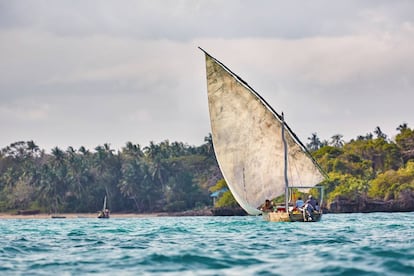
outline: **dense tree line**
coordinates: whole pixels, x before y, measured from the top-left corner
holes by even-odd
[[[158,144],[152,143],[142,149],[140,145],[129,142],[117,153],[107,144],[98,146],[92,151],[82,147],[77,150],[71,147],[65,150],[55,147],[48,153],[41,149],[32,141],[22,141],[14,143],[2,149],[0,153],[0,211],[9,211],[23,209],[34,209],[49,213],[70,212],[94,212],[101,209],[104,197],[107,196],[109,208],[115,212],[142,212],[179,211],[211,205],[208,188],[212,186],[221,176],[213,151],[211,136],[205,138],[205,144],[197,147],[186,145],[182,143],[165,141]]]
[[[386,134],[381,131],[380,127],[376,127],[373,133],[358,137],[346,143],[342,142],[338,143],[337,142],[325,143],[313,151],[314,156],[328,174],[329,178],[322,184],[325,186],[329,201],[333,201],[336,197],[344,197],[349,199],[364,198],[369,198],[377,200],[403,200],[406,195],[414,195],[414,129],[410,129],[405,123],[396,128],[399,132],[394,139],[389,139]]]
[[[82,147],[76,150],[70,147],[64,151],[55,146],[49,154],[42,150],[32,141],[13,143],[0,151],[0,211],[8,211],[22,209],[38,209],[44,212],[54,213],[61,212],[88,212],[100,210],[105,194],[111,209],[116,212],[139,212],[182,211],[211,205],[210,192],[221,190],[227,186],[222,177],[215,158],[211,136],[207,136],[204,144],[198,147],[189,146],[182,143],[165,141],[158,144],[151,143],[146,148],[129,142],[117,153],[107,144],[96,147],[92,152]],[[379,200],[401,200],[414,198],[414,130],[403,124],[396,128],[399,132],[394,139],[390,139],[378,127],[372,132],[345,143],[340,134],[333,135],[329,141],[321,141],[314,132],[306,145],[329,177],[323,183],[329,204],[339,197],[351,199],[364,198]],[[216,206],[238,206],[229,190],[225,191],[216,202]]]

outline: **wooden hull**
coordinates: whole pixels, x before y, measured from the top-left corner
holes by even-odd
[[[263,214],[262,215],[264,220],[272,222],[290,222],[289,214],[285,212],[263,212]]]
[[[313,213],[313,218],[312,220],[308,219],[305,219],[303,213],[296,213],[288,212],[290,213],[282,212],[263,212],[262,216],[264,220],[271,222],[317,222],[321,220],[322,214],[323,213]]]
[[[51,218],[54,219],[62,219],[66,218],[66,216],[52,215]]]

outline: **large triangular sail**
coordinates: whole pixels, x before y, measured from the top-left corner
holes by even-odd
[[[233,195],[242,208],[250,214],[260,214],[258,207],[267,199],[273,198],[285,194],[284,161],[284,149],[282,135],[282,126],[286,125],[285,137],[288,148],[288,177],[290,186],[314,186],[323,180],[324,176],[316,163],[290,128],[281,120],[281,116],[274,111],[257,92],[220,62],[205,52],[206,62],[208,99],[214,149],[222,173]]]

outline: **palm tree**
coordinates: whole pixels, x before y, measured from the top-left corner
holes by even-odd
[[[151,193],[150,189],[147,189],[148,179],[149,178],[145,168],[147,167],[143,164],[141,159],[135,158],[128,158],[123,160],[121,168],[121,177],[118,186],[122,195],[134,201],[136,208],[138,212],[147,211],[149,210],[149,206],[152,206],[152,200],[146,201],[147,198]]]
[[[85,158],[87,157],[77,154],[73,147],[68,147],[67,152],[67,165],[68,169],[67,178],[69,194],[74,198],[80,200],[84,194],[85,188],[88,184],[90,177],[91,179],[89,172]],[[72,205],[72,209],[78,209],[73,206]],[[81,207],[78,203],[76,207]]]
[[[82,153],[84,155],[86,155],[90,153],[89,150],[88,150],[83,146],[81,146],[78,151]]]
[[[317,136],[317,133],[312,133],[312,136],[307,139],[310,140],[310,143],[307,144],[308,148],[313,151],[314,151],[318,150],[321,146],[321,144],[322,144],[320,140]]]
[[[45,164],[41,169],[41,175],[42,175],[39,186],[39,197],[40,205],[45,207],[48,208],[48,212],[52,212],[56,213],[57,211],[57,201],[56,199],[57,195],[54,171],[53,170],[49,164]]]
[[[401,133],[407,130],[408,128],[408,127],[407,123],[402,123],[404,124],[401,124],[395,129],[401,132],[399,133]]]
[[[60,164],[58,165],[63,164],[64,158],[64,153],[60,148],[56,147],[53,147],[51,151],[54,158],[55,163]]]
[[[344,143],[343,139],[342,141],[343,135],[339,134],[338,134],[331,136],[331,145],[334,147],[340,148],[343,147]]]
[[[94,161],[95,174],[96,182],[99,183],[96,193],[101,193],[101,197],[103,198],[102,193],[103,193],[102,188],[108,199],[108,204],[112,208],[118,208],[117,204],[122,204],[122,199],[120,196],[120,192],[117,188],[121,175],[121,157],[117,154],[113,154],[114,150],[110,148],[110,144],[104,144],[104,146],[98,146],[94,149],[98,152],[96,152],[93,157]]]
[[[151,140],[149,147],[144,147],[145,159],[149,169],[150,177],[154,185],[154,190],[161,191],[162,197],[165,197],[166,188],[167,182],[169,176],[169,172],[166,161],[168,157],[167,153],[166,144],[160,145],[154,144]]]
[[[129,156],[134,157],[140,158],[144,156],[144,154],[142,150],[141,151],[141,146],[138,144],[134,144],[131,142],[127,142],[125,147],[123,148],[122,149],[122,154],[125,154]]]
[[[40,152],[40,150],[38,146],[37,146],[33,140],[27,142],[27,149],[31,152],[33,156],[37,156]]]
[[[49,171],[49,180],[52,182],[47,184],[51,186],[50,188],[54,199],[52,207],[54,212],[58,212],[64,203],[64,199],[68,185],[67,180],[67,167],[65,163],[65,154],[59,147],[53,147],[52,150],[52,157],[53,155],[51,171]]]
[[[385,140],[387,137],[388,136],[384,133],[382,131],[379,126],[377,126],[374,131],[375,132],[373,133],[377,135],[377,138],[381,138]]]

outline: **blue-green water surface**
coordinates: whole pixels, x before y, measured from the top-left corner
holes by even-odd
[[[99,220],[90,218],[68,219],[0,219],[0,275],[187,275],[387,275],[414,275],[414,213],[373,213],[371,214],[326,214],[319,223],[271,223],[263,221],[261,217],[158,217]]]

